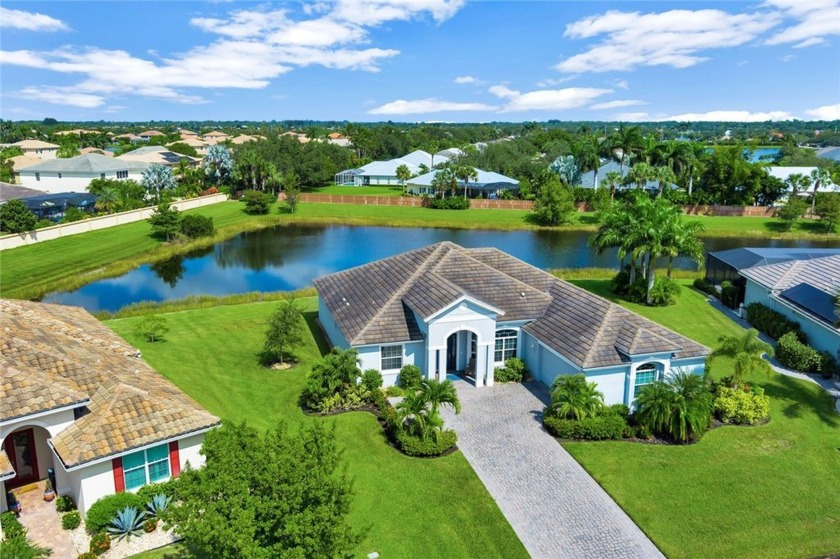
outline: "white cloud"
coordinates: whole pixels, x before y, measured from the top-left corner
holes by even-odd
[[[794,24],[781,30],[764,42],[768,45],[774,45],[796,43],[799,48],[824,43],[824,36],[840,35],[840,1],[836,0],[809,1],[797,0],[768,0],[765,5],[780,10],[787,20],[795,20]],[[823,39],[819,42],[813,41]]]
[[[0,28],[9,28],[26,30],[31,31],[45,31],[49,32],[70,30],[68,25],[62,21],[43,14],[11,9],[0,7]]]
[[[372,109],[368,111],[369,114],[388,115],[399,115],[435,113],[449,111],[497,111],[499,107],[480,103],[455,102],[442,100],[434,98],[417,100],[396,100]]]
[[[627,113],[620,113],[615,116],[615,120],[622,122],[639,122],[652,121],[656,119],[646,112],[629,112]]]
[[[734,122],[757,122],[789,120],[796,118],[786,111],[753,112],[740,110],[716,110],[703,113],[687,113],[664,117],[660,117],[655,120],[662,121],[681,121],[696,122],[711,121]]]
[[[544,89],[546,88],[558,86],[562,84],[579,78],[578,74],[559,78],[548,79],[542,80],[536,83],[537,86]]]
[[[618,80],[614,83],[615,87],[626,90],[629,90],[629,81],[627,80]]]
[[[68,91],[62,88],[42,88],[28,87],[18,92],[18,96],[29,99],[33,99],[50,103],[80,107],[85,108],[95,108],[99,107],[105,103],[105,98],[101,96],[77,92]]]
[[[832,105],[827,105],[811,109],[805,110],[805,113],[813,117],[817,120],[823,120],[828,121],[840,119],[840,103]]]
[[[625,71],[641,66],[666,66],[681,68],[692,66],[707,59],[700,54],[707,50],[741,45],[750,42],[762,33],[777,25],[781,18],[777,13],[731,14],[717,9],[689,10],[680,9],[657,13],[624,12],[613,10],[576,21],[566,26],[564,36],[571,39],[591,39],[602,37],[601,42],[594,45],[586,52],[569,57],[554,67],[561,71],[573,73]]]
[[[643,101],[639,100],[614,100],[616,101],[611,101],[597,104],[590,106],[589,109],[594,110],[601,110],[618,108],[642,105],[646,105],[647,103]]]
[[[454,83],[459,84],[477,84],[481,81],[472,76],[459,76],[454,79]]]
[[[785,62],[789,62],[795,59],[796,57],[795,55],[789,54],[780,58],[781,61]]]
[[[805,48],[811,46],[826,44],[828,42],[824,38],[818,37],[812,37],[801,42],[793,46],[792,48]]]
[[[612,89],[586,88],[570,88],[551,90],[539,90],[523,93],[509,88],[503,85],[497,85],[489,88],[490,93],[500,98],[507,100],[507,104],[502,108],[500,112],[512,112],[542,110],[550,110],[557,111],[577,108],[585,106],[595,99],[605,94],[612,93]]]
[[[269,85],[271,80],[296,68],[317,65],[333,69],[379,71],[379,63],[400,54],[398,50],[370,47],[369,29],[393,20],[413,20],[428,17],[439,23],[452,16],[464,4],[461,0],[339,0],[303,11],[310,19],[294,19],[288,10],[242,9],[233,11],[223,18],[194,17],[189,23],[217,37],[214,42],[196,46],[182,53],[168,55],[154,54],[152,59],[142,58],[123,50],[67,46],[51,51],[0,51],[0,63],[27,67],[80,76],[81,82],[66,86],[31,89],[49,91],[40,97],[60,104],[62,91],[78,106],[82,103],[93,104],[95,98],[102,104],[109,95],[137,95],[184,103],[205,103],[201,97],[184,93],[183,88],[215,89],[220,88],[260,89]]]

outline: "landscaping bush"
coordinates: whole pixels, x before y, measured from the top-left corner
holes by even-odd
[[[361,383],[371,394],[377,393],[381,393],[380,389],[383,383],[383,379],[381,373],[375,369],[369,369],[362,372]]]
[[[440,456],[455,445],[457,441],[457,436],[454,430],[445,430],[438,432],[436,436],[430,436],[425,439],[414,436],[401,429],[397,429],[396,434],[396,439],[402,452],[410,456],[431,457],[436,456]]]
[[[776,357],[782,365],[794,370],[804,372],[818,372],[822,363],[822,357],[818,351],[800,342],[795,332],[788,332],[779,338],[775,352]]]
[[[700,291],[716,297],[718,296],[718,293],[714,283],[704,278],[698,278],[694,280],[693,285],[694,288]]]
[[[626,268],[618,272],[611,280],[611,292],[621,295],[628,293],[630,274]]]
[[[2,525],[4,537],[8,539],[14,538],[23,535],[25,530],[23,526],[20,522],[16,514],[12,512],[6,512],[1,514],[0,515],[0,525]]]
[[[63,514],[61,518],[61,525],[64,530],[71,530],[76,528],[80,525],[81,521],[81,517],[79,511],[71,511]]]
[[[273,196],[266,192],[262,192],[254,190],[248,190],[243,193],[241,200],[245,203],[245,211],[250,214],[266,214],[269,212],[270,206],[273,200]]]
[[[770,399],[760,387],[754,387],[752,391],[720,385],[717,389],[714,401],[714,414],[720,421],[738,424],[753,424],[769,416]]]
[[[738,305],[737,301],[739,292],[739,287],[734,285],[728,281],[721,282],[721,291],[720,298],[722,303],[730,309],[735,309]]]
[[[148,315],[137,322],[134,328],[134,334],[141,338],[147,342],[154,342],[162,340],[165,335],[170,329],[164,317],[156,315]]]
[[[824,378],[828,380],[840,374],[840,364],[829,352],[821,351],[819,353],[821,361],[819,370]]]
[[[675,304],[681,292],[681,286],[676,282],[667,278],[655,278],[650,293],[650,304],[654,306],[666,306]]]
[[[367,401],[370,395],[366,388],[357,382],[362,373],[358,368],[358,352],[354,349],[343,350],[334,346],[331,352],[315,363],[306,379],[303,391],[300,398],[301,405],[308,409],[324,413],[339,409],[349,410],[359,407],[363,402]]]
[[[97,559],[98,556],[95,553],[91,552],[84,552],[86,553],[79,554],[77,558],[78,559]]]
[[[92,536],[89,546],[90,552],[95,554],[97,556],[101,555],[110,549],[111,545],[111,538],[106,532],[98,532]]]
[[[395,385],[393,385],[386,388],[385,395],[390,398],[391,397],[402,397],[405,393],[402,387]]]
[[[179,231],[184,235],[190,238],[196,238],[210,236],[214,235],[215,229],[212,217],[194,214],[187,214],[180,220]]]
[[[20,233],[32,230],[35,226],[37,221],[35,214],[28,209],[22,200],[11,200],[0,206],[0,231],[8,233]]]
[[[747,306],[747,320],[751,326],[777,340],[787,333],[793,331],[801,343],[807,343],[807,339],[804,333],[801,332],[800,325],[796,322],[789,320],[783,315],[759,303],[752,303]]]
[[[68,495],[62,495],[57,498],[55,502],[57,512],[66,512],[77,509],[74,502],[72,498]]]
[[[494,380],[501,383],[514,382],[523,382],[527,376],[527,371],[524,363],[520,358],[512,357],[505,361],[503,367],[498,367],[494,369]]]
[[[404,390],[406,390],[419,387],[423,379],[420,369],[414,365],[404,365],[400,371],[398,378],[399,386]]]
[[[158,518],[150,518],[144,523],[143,528],[145,533],[149,533],[154,532],[157,527],[158,523]]]
[[[34,227],[36,230],[56,225],[57,224],[48,219],[41,219],[36,222]]]
[[[123,492],[107,496],[100,499],[91,506],[86,515],[86,528],[89,533],[96,533],[104,531],[116,517],[118,511],[126,507],[134,507],[140,510],[145,510],[145,503],[139,495],[129,492]]]
[[[590,440],[611,440],[620,439],[630,431],[627,423],[620,415],[610,414],[601,416],[589,417],[581,420],[563,419],[548,415],[543,419],[546,430],[554,436],[563,439]]]
[[[62,224],[66,223],[70,223],[83,220],[87,218],[88,214],[82,210],[75,207],[68,207],[65,211],[63,216],[58,222]]]
[[[448,198],[431,198],[427,199],[427,207],[433,209],[465,210],[470,208],[470,200],[459,196],[452,196]]]
[[[168,481],[144,485],[138,490],[136,494],[145,505],[151,502],[156,495],[162,494],[175,499],[177,495],[177,485],[179,478],[170,478]]]
[[[624,404],[614,404],[605,408],[602,415],[612,415],[620,417],[626,421],[629,421],[630,417],[630,410],[628,406]]]

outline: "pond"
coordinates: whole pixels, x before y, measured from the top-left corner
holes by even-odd
[[[192,295],[225,295],[255,291],[293,290],[309,286],[314,278],[434,243],[448,240],[466,247],[495,247],[542,269],[600,267],[617,268],[614,250],[597,256],[586,244],[590,233],[583,231],[505,231],[345,226],[282,226],[275,228],[242,234],[208,248],[156,263],[142,266],[119,277],[97,281],[72,292],[48,294],[44,302],[82,306],[90,311],[116,310],[134,302],[178,299]],[[707,251],[713,251],[748,246],[783,247],[831,247],[832,241],[752,239],[746,238],[709,238],[704,240]],[[696,270],[696,265],[687,258],[675,260],[675,268]]]
[[[756,148],[752,149],[748,148],[743,149],[745,156],[748,156],[748,161],[755,163],[755,162],[772,163],[782,149],[778,147],[765,148]],[[714,148],[707,148],[707,151],[711,152]]]

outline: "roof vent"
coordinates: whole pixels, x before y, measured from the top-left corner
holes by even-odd
[[[525,296],[525,292],[521,292],[520,295],[520,297],[524,298]]]

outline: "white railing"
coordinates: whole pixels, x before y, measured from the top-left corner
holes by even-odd
[[[148,219],[154,210],[154,206],[82,220],[75,222],[48,227],[25,233],[7,235],[0,237],[0,251],[64,237],[108,228],[129,223]],[[182,211],[215,204],[226,200],[228,195],[222,194],[211,195],[174,202],[173,206]]]

